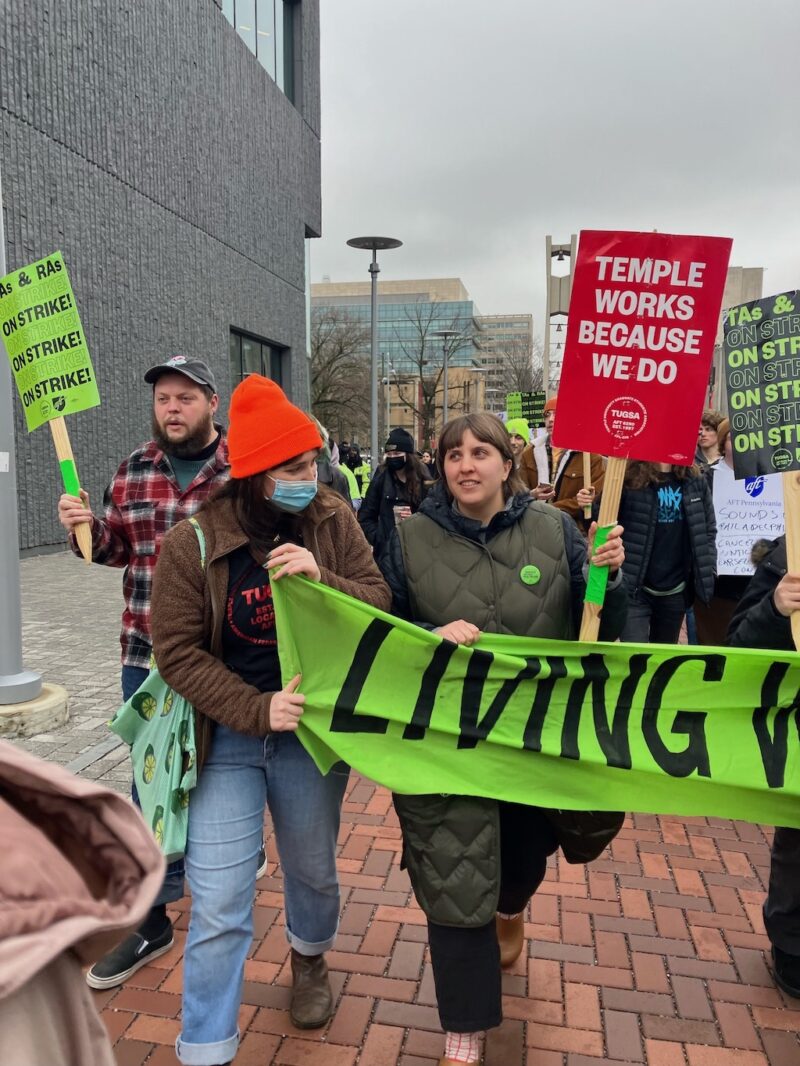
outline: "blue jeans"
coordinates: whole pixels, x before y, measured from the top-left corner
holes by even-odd
[[[180,900],[184,894],[184,863],[180,859],[168,864],[163,883],[158,895],[155,900],[153,906],[162,905]],[[123,702],[127,702],[149,676],[149,670],[139,667],[123,665],[121,679]],[[132,781],[131,790],[132,800],[137,807],[141,807],[135,784]]]
[[[295,950],[304,955],[322,954],[333,945],[339,920],[339,890],[335,859],[341,805],[349,773],[334,771],[323,777],[293,732],[281,732],[262,738],[244,736],[217,724],[211,748],[190,801],[186,868],[192,896],[192,909],[184,959],[183,1028],[175,1047],[180,1061],[189,1066],[208,1066],[233,1060],[239,1041],[237,1022],[245,963],[252,941],[255,880],[267,804],[272,820],[283,875],[287,940]]]

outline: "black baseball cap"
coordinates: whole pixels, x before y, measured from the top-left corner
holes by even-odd
[[[205,362],[182,355],[176,355],[164,362],[150,368],[143,377],[146,383],[155,384],[160,376],[167,373],[180,373],[197,383],[211,388],[214,393],[217,391],[214,376],[212,372]]]

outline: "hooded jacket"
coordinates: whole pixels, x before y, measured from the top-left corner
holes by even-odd
[[[81,965],[94,963],[142,923],[162,884],[165,862],[156,843],[140,815],[124,797],[93,782],[77,778],[60,767],[37,759],[6,742],[0,742],[0,923],[0,1062],[21,1066],[112,1066],[115,1062],[108,1038],[81,973]]]

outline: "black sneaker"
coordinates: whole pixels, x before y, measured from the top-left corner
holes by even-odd
[[[147,940],[138,932],[133,933],[103,958],[93,965],[86,975],[87,984],[92,988],[102,990],[120,985],[150,961],[166,953],[173,946],[174,940],[172,924],[170,922],[164,932],[152,940]]]
[[[776,983],[781,990],[791,997],[800,999],[800,956],[789,954],[774,946],[772,952],[774,974]]]
[[[258,867],[256,876],[257,880],[264,876],[267,872],[268,862],[264,844],[262,843],[258,859]]]

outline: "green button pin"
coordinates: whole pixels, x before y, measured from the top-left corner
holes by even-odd
[[[523,583],[527,585],[534,585],[540,581],[541,575],[539,568],[534,565],[525,565],[520,572],[520,577]]]

